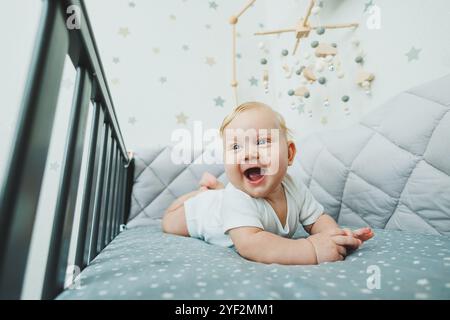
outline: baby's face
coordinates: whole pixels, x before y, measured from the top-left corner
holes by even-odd
[[[286,173],[288,165],[292,164],[295,153],[295,144],[291,141],[287,141],[285,135],[280,128],[278,121],[274,112],[267,108],[252,108],[237,115],[224,130],[224,155],[225,171],[230,182],[237,188],[256,198],[264,198],[279,187]]]

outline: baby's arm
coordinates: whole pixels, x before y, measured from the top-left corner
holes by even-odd
[[[245,258],[256,262],[267,263],[272,263],[302,265],[318,264],[314,247],[310,241],[305,239],[292,239],[284,238],[275,234],[268,232],[256,227],[240,227],[229,230],[229,234],[239,254]]]
[[[306,239],[288,239],[274,234],[255,227],[240,227],[229,230],[230,236],[239,254],[245,258],[256,262],[301,265],[308,265],[343,260],[347,252],[346,247],[356,249],[359,245],[359,241],[351,236],[342,235],[339,233],[320,233],[312,236]]]
[[[341,230],[342,234],[349,236],[352,236],[358,239],[362,242],[366,241],[372,238],[374,235],[373,231],[369,227],[359,229],[352,231],[349,229],[340,229],[340,228],[333,218],[328,215],[324,213],[317,219],[315,223],[304,227],[307,232],[313,235],[319,233],[324,232],[328,233],[330,232],[334,233],[338,230]]]
[[[305,226],[304,227],[307,232],[312,235],[315,234],[329,230],[335,229],[339,229],[339,227],[335,220],[328,215],[324,213],[313,223],[313,224]]]

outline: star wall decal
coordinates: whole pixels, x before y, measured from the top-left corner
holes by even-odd
[[[218,7],[217,3],[213,1],[210,1],[209,4],[209,8],[216,10]]]
[[[177,115],[176,114],[177,123],[180,124],[187,124],[187,120],[188,118],[183,112],[181,113]]]
[[[59,169],[59,165],[58,162],[54,162],[50,164],[50,170],[55,171],[57,171]]]
[[[253,76],[249,79],[250,85],[251,86],[258,86],[258,79]]]
[[[218,97],[214,99],[215,105],[216,106],[224,107],[225,100],[220,96],[218,96]]]
[[[410,62],[414,60],[419,60],[419,55],[422,50],[423,49],[418,49],[413,46],[407,53],[404,54],[407,56],[408,60],[408,62]]]
[[[125,38],[129,36],[130,32],[128,27],[121,27],[118,32],[119,34]]]
[[[365,7],[364,12],[367,12],[370,8],[371,7],[374,5],[373,0],[368,1],[370,2],[365,3]]]
[[[128,122],[129,124],[134,125],[135,125],[137,121],[135,117],[129,117]]]
[[[162,77],[159,78],[159,82],[162,84],[166,83],[167,81],[167,77],[162,76]]]
[[[130,1],[129,3],[129,7],[134,8],[135,8],[136,5],[134,1]]]
[[[113,63],[116,64],[120,63],[120,58],[118,57],[113,57]]]
[[[188,50],[190,49],[188,45],[186,45],[186,44],[182,46],[182,50],[186,51],[190,51]]]
[[[205,63],[211,67],[215,65],[216,63],[215,59],[213,58],[215,57],[206,57],[205,59]]]

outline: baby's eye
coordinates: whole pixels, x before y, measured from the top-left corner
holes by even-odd
[[[237,150],[241,147],[239,145],[235,143],[236,144],[234,144],[230,147],[234,150]]]
[[[257,142],[258,145],[267,144],[269,142],[268,139],[264,138],[259,138]]]

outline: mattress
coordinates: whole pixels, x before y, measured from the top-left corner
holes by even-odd
[[[238,299],[305,299],[309,300],[324,299],[450,299],[450,237],[443,235],[420,234],[403,231],[376,229],[374,238],[368,241],[358,250],[350,254],[345,261],[309,266],[291,266],[275,264],[265,264],[249,261],[238,255],[234,248],[227,248],[211,245],[197,239],[166,234],[162,232],[158,221],[152,224],[128,229],[119,234],[80,275],[76,286],[63,292],[57,299]],[[305,236],[304,231],[300,230],[296,233],[295,238]]]

